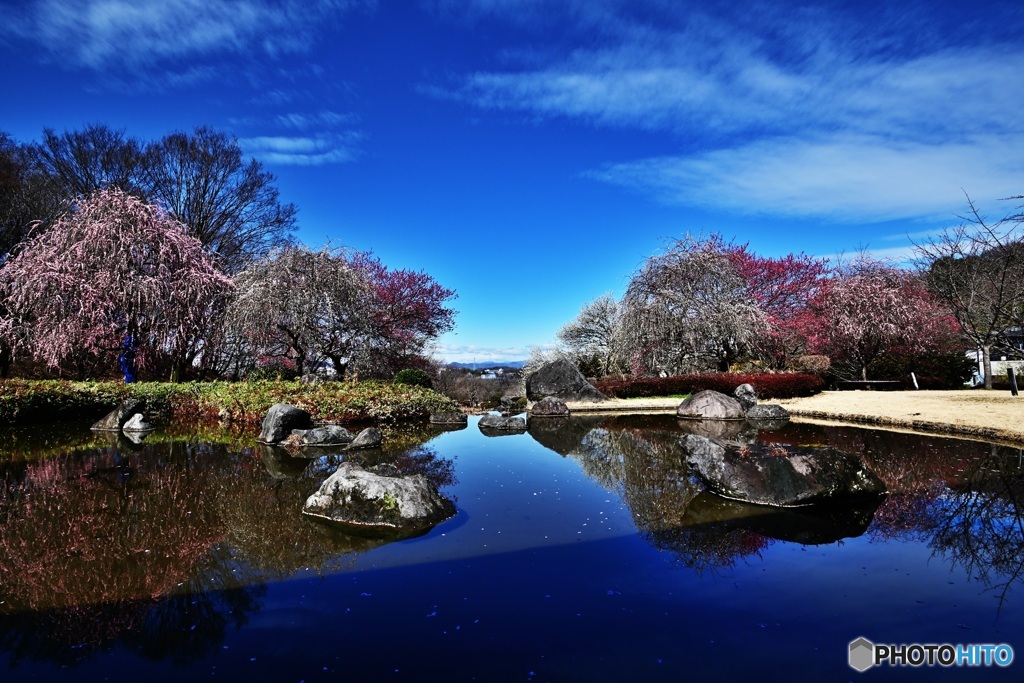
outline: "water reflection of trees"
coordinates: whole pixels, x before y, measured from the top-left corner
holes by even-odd
[[[617,491],[629,508],[640,534],[653,546],[671,553],[679,564],[699,570],[731,567],[738,559],[758,553],[773,541],[769,538],[713,514],[709,515],[706,507],[695,518],[695,501],[704,495],[702,487],[690,478],[678,440],[688,426],[657,419],[646,419],[636,426],[623,419],[611,419],[591,428],[571,454],[578,459],[585,473],[606,487]]]
[[[663,416],[573,419],[561,443],[550,433],[537,440],[546,445],[558,443],[561,454],[577,458],[586,474],[607,488],[617,491],[628,505],[640,533],[654,546],[672,552],[681,564],[699,569],[729,567],[741,558],[756,554],[777,539],[816,544],[866,533],[879,540],[897,539],[921,541],[1005,598],[1010,588],[1024,577],[1024,475],[1020,451],[993,445],[938,437],[837,426],[793,424],[758,438],[783,444],[832,446],[857,455],[882,478],[890,492],[876,509],[821,510],[800,512],[772,511],[722,500],[705,492],[689,477],[678,441],[684,431],[701,428]],[[750,434],[742,433],[731,438],[750,439]]]
[[[69,452],[31,460],[15,459],[0,464],[0,577],[0,644],[15,661],[25,658],[75,663],[120,643],[148,657],[186,661],[219,646],[230,628],[242,625],[258,610],[268,582],[289,576],[306,567],[328,572],[344,566],[378,543],[305,521],[300,513],[303,502],[342,461],[338,454],[292,462],[285,476],[272,476],[252,436],[231,437],[226,443],[193,442],[190,435],[164,435],[152,442],[130,448],[116,441],[108,446],[77,448],[82,439],[72,438]],[[415,448],[431,435],[393,428],[392,448],[364,455],[371,458],[401,460],[400,468],[424,472],[448,485],[454,481],[453,466],[429,449]]]
[[[998,594],[1001,607],[1016,583],[1024,579],[1024,474],[1019,455],[1005,452],[994,454],[976,467],[965,483],[954,487],[936,500],[937,515],[930,547],[960,567],[970,576]]]

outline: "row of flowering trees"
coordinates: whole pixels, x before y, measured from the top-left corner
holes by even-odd
[[[83,376],[110,375],[119,357],[126,380],[133,377],[136,365],[150,373],[167,370],[173,382],[188,374],[241,377],[259,363],[276,362],[292,365],[298,374],[329,362],[340,377],[357,368],[365,374],[389,374],[418,360],[431,340],[453,327],[455,311],[446,305],[455,295],[424,273],[389,269],[371,254],[328,248],[318,251],[290,243],[252,261],[231,276],[221,270],[216,258],[188,228],[164,209],[114,187],[94,191],[55,222],[22,241],[0,267],[0,340],[7,362],[36,363],[50,372]]]
[[[663,252],[650,258],[634,273],[621,301],[607,294],[585,305],[576,319],[561,329],[558,335],[564,350],[584,364],[592,374],[628,373],[639,375],[721,371],[750,366],[766,369],[822,369],[829,363],[836,377],[865,379],[883,358],[921,359],[944,355],[962,374],[966,366],[960,325],[939,297],[927,289],[925,277],[863,254],[837,265],[799,253],[767,258],[717,236],[690,236],[671,242]]]

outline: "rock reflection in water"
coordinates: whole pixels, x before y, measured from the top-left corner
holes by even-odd
[[[858,505],[844,506],[811,506],[799,508],[777,508],[762,506],[727,499],[706,491],[696,496],[685,511],[682,521],[685,527],[704,527],[708,530],[730,531],[737,528],[756,533],[769,538],[809,545],[827,544],[838,540],[860,536],[864,534],[872,520],[878,501],[858,501]]]
[[[679,425],[683,434],[692,434],[704,437],[734,441],[749,444],[756,443],[758,436],[758,429],[748,421],[742,420],[678,420]]]
[[[294,479],[301,476],[310,463],[310,459],[301,457],[294,457],[289,451],[282,447],[259,442],[258,446],[263,464],[268,474],[275,479],[281,480]]]
[[[700,569],[731,566],[740,558],[758,552],[776,540],[820,545],[865,534],[881,539],[918,539],[1002,594],[1024,575],[1024,458],[1019,450],[968,441],[859,428],[792,423],[772,426],[772,430],[759,432],[749,422],[695,422],[664,416],[574,416],[558,425],[531,424],[530,434],[541,444],[563,456],[576,458],[590,478],[622,495],[641,534],[656,547],[673,552],[682,564]],[[879,501],[811,510],[779,510],[730,501],[704,491],[691,477],[676,441],[685,432],[752,443],[758,440],[788,446],[831,446],[860,457],[884,482],[891,492]]]

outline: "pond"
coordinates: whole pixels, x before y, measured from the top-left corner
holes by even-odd
[[[62,430],[8,431],[0,436],[0,674],[4,681],[359,680],[519,681],[842,680],[1019,680],[1021,667],[875,668],[862,674],[848,667],[849,643],[859,637],[886,644],[1008,644],[1024,653],[1024,473],[1021,450],[991,444],[860,428],[795,423],[746,437],[784,445],[831,445],[859,455],[891,490],[879,505],[845,510],[774,510],[728,502],[707,493],[688,475],[676,442],[688,427],[671,415],[574,417],[565,422],[532,421],[530,433],[487,437],[471,417],[468,428],[447,432],[425,426],[388,428],[385,450],[352,457],[365,463],[394,462],[403,470],[424,472],[458,505],[458,515],[416,538],[389,543],[347,534],[301,517],[302,503],[343,460],[328,450],[302,459],[255,443],[255,429],[175,428],[151,434],[141,444],[89,432],[87,424]]]

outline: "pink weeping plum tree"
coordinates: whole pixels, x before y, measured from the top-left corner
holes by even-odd
[[[17,353],[28,354],[52,367],[80,354],[111,358],[119,353],[126,382],[134,379],[134,361],[142,367],[157,353],[173,358],[202,334],[208,306],[233,290],[232,280],[219,271],[198,240],[188,235],[184,226],[157,207],[116,189],[104,189],[78,202],[74,209],[48,229],[28,238],[0,271],[0,282],[8,311],[0,330]]]
[[[915,274],[885,262],[862,256],[837,272],[821,285],[811,305],[815,312],[814,320],[807,327],[811,352],[850,362],[858,368],[861,380],[868,380],[868,368],[874,360],[897,349],[923,355],[954,347],[960,328],[956,321],[932,294],[924,288],[922,280]]]

